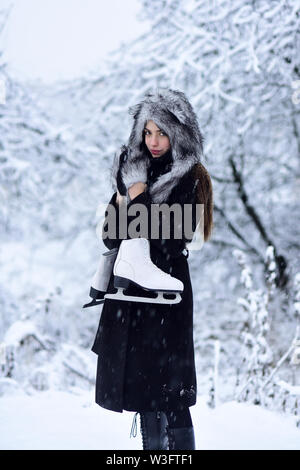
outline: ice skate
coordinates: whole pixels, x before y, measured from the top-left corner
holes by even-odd
[[[173,304],[179,303],[182,300],[179,292],[183,292],[184,286],[182,282],[161,270],[151,261],[149,241],[145,238],[136,238],[122,241],[119,250],[113,269],[114,279],[114,287],[118,288],[118,292],[114,294],[106,294],[104,298],[108,299],[130,301],[150,303]],[[123,291],[129,287],[131,283],[148,291],[152,291],[158,294],[156,298],[125,295]],[[163,294],[174,294],[176,298],[165,298]]]
[[[100,258],[100,262],[92,280],[89,295],[92,299],[92,301],[83,305],[83,308],[86,308],[98,305],[104,303],[105,299],[104,297],[107,292],[108,287],[110,278],[114,263],[116,259],[118,252],[118,248],[114,248],[102,254]]]

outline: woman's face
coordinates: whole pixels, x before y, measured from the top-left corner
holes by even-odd
[[[151,153],[154,158],[159,157],[166,153],[170,148],[170,141],[167,135],[160,129],[156,125],[153,120],[148,120],[146,124],[144,129],[145,139],[145,143],[148,149]]]

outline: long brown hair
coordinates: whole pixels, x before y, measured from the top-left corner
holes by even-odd
[[[204,204],[204,241],[208,241],[212,235],[212,231],[214,226],[213,221],[213,191],[212,184],[210,176],[208,172],[202,163],[196,163],[193,168],[193,176],[195,180],[198,180],[197,187],[197,204]],[[141,144],[141,149],[142,149],[151,156],[151,154],[145,143],[145,135],[143,132],[143,136]]]
[[[197,196],[197,204],[204,204],[204,241],[207,241],[211,238],[214,225],[213,220],[213,191],[212,184],[210,176],[208,172],[202,163],[198,163],[194,166],[194,170],[193,174],[196,182],[198,179],[196,192]]]

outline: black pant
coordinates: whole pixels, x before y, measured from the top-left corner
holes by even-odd
[[[166,412],[165,413],[167,417],[169,427],[172,428],[188,427],[193,426],[190,412],[189,408],[187,408],[183,410],[178,410],[174,411]]]

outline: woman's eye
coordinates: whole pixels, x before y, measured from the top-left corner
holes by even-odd
[[[147,130],[144,130],[144,134],[147,135],[151,133]],[[161,130],[160,135],[164,136],[168,135],[162,131]]]

